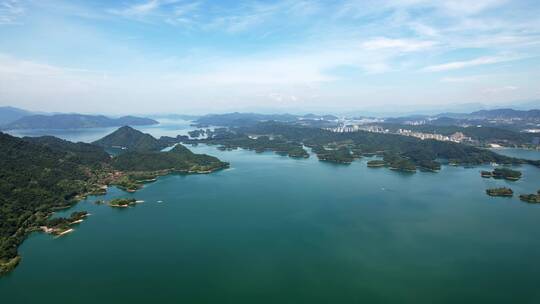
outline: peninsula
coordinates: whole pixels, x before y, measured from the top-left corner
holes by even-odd
[[[159,176],[175,172],[186,174],[201,173],[209,173],[228,167],[229,164],[209,155],[195,153],[178,143],[170,152],[161,152],[161,142],[154,138],[130,127],[123,127],[96,143],[100,144],[75,143],[49,136],[32,138],[18,138],[0,132],[0,175],[2,179],[0,186],[0,264],[0,274],[4,274],[16,267],[20,260],[17,248],[32,231],[42,231],[56,235],[63,235],[72,231],[72,225],[79,223],[86,217],[87,212],[75,213],[69,218],[58,218],[50,219],[54,211],[68,208],[88,195],[98,195],[106,193],[107,186],[115,185],[127,191],[134,192],[146,183],[154,180]],[[126,152],[116,156],[111,156],[104,150],[104,146],[126,144],[130,147]],[[113,202],[112,205],[123,206],[122,202]]]

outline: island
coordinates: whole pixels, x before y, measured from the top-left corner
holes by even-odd
[[[179,140],[185,144],[196,144],[201,143],[219,146],[221,150],[230,150],[240,147],[258,152],[271,151],[293,157],[295,153],[289,153],[293,148],[304,156],[308,153],[300,152],[306,147],[310,147],[320,160],[342,164],[349,164],[361,156],[386,156],[387,160],[384,165],[392,170],[408,172],[414,172],[418,169],[435,172],[439,171],[441,167],[440,160],[446,161],[451,165],[472,166],[490,163],[495,163],[508,165],[529,163],[535,166],[540,166],[540,162],[520,159],[504,156],[488,150],[457,142],[428,139],[423,140],[415,137],[392,134],[371,132],[359,130],[354,132],[337,132],[327,129],[303,125],[305,121],[252,121],[248,123],[228,119],[215,124],[228,127],[205,131],[206,138],[183,138]]]
[[[332,162],[340,164],[350,164],[354,159],[354,157],[347,146],[342,145],[340,146],[335,145],[335,146],[326,147],[318,145],[312,147],[312,151],[316,154],[319,160],[322,161]]]
[[[487,195],[492,196],[509,197],[513,196],[513,190],[509,188],[503,187],[499,187],[501,188],[495,188],[487,189],[486,191]]]
[[[486,178],[491,178],[493,175],[491,171],[486,171],[484,170],[480,172],[481,176],[481,177]]]
[[[540,203],[540,190],[538,190],[536,194],[523,194],[519,196],[520,200],[529,203],[534,203],[532,204]]]
[[[417,168],[414,162],[413,162],[408,158],[397,154],[391,153],[385,153],[383,157],[383,161],[388,165],[391,170],[406,172],[410,172],[412,173],[416,172],[416,168]]]
[[[108,205],[112,207],[119,208],[125,208],[136,205],[137,204],[137,200],[133,198],[117,198],[119,199],[114,199],[108,202]]]
[[[386,162],[382,160],[371,160],[367,162],[367,167],[373,168],[384,167],[386,164]]]
[[[514,170],[507,168],[497,168],[493,170],[492,175],[495,178],[503,178],[507,180],[516,181],[520,179],[522,175],[523,174],[519,171]]]

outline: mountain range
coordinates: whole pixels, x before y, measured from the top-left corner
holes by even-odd
[[[137,126],[158,124],[157,120],[132,116],[125,116],[118,118],[111,118],[101,115],[66,114],[41,115],[26,114],[27,112],[21,112],[14,108],[1,108],[0,115],[3,114],[4,122],[9,122],[2,124],[0,128],[4,130],[25,129],[71,129],[84,128],[107,127],[112,127],[128,125]]]
[[[2,106],[4,107],[0,107],[0,125],[4,125],[15,121],[23,117],[33,115],[33,113],[25,110],[13,107],[7,106]]]

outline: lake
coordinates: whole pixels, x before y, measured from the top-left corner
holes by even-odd
[[[492,148],[490,150],[496,153],[504,155],[511,157],[513,157],[532,160],[540,160],[540,150],[529,149],[513,148]]]
[[[465,168],[444,166],[440,173],[419,172],[415,174],[405,174],[381,168],[366,168],[366,158],[347,166],[319,162],[314,155],[307,159],[293,159],[270,153],[257,154],[246,150],[219,151],[215,147],[201,145],[189,148],[198,153],[211,154],[231,163],[230,169],[204,175],[168,175],[132,194],[112,188],[105,197],[91,197],[61,214],[67,215],[76,210],[88,210],[92,215],[71,234],[58,238],[35,232],[20,247],[22,262],[11,274],[0,279],[0,295],[4,303],[384,303],[540,303],[540,206],[523,203],[517,198],[492,198],[485,194],[486,187],[509,186],[518,194],[536,192],[540,187],[540,169],[527,165],[520,166],[524,178],[515,182],[481,178],[478,171],[492,167]],[[92,203],[98,199],[110,199],[119,197],[133,197],[146,201],[134,207],[120,210]],[[167,125],[139,128],[156,136],[183,134],[189,129],[189,123],[171,123]],[[77,131],[52,134],[75,140],[96,140],[109,130],[87,130],[77,135]]]

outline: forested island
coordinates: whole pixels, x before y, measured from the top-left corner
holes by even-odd
[[[20,260],[16,250],[30,232],[40,230],[59,235],[69,230],[71,225],[83,219],[87,213],[75,213],[69,219],[59,218],[50,220],[52,213],[57,210],[68,208],[88,195],[104,194],[108,185],[117,185],[125,190],[134,191],[138,189],[146,182],[154,180],[157,176],[175,172],[188,173],[207,173],[228,167],[229,164],[214,157],[202,154],[196,154],[179,144],[167,152],[160,152],[160,147],[146,144],[157,140],[129,127],[125,127],[108,137],[107,144],[114,145],[125,144],[133,149],[112,158],[101,146],[84,143],[74,143],[49,136],[34,138],[19,138],[0,133],[0,217],[0,274],[5,274],[16,266]]]
[[[349,164],[356,158],[375,155],[383,157],[382,163],[378,162],[368,162],[369,167],[385,166],[393,170],[409,172],[414,172],[418,169],[437,172],[441,167],[441,159],[452,165],[472,166],[489,163],[512,165],[528,163],[539,167],[540,162],[525,160],[504,156],[488,150],[454,142],[431,140],[422,140],[417,138],[390,134],[375,133],[362,131],[346,133],[337,133],[319,128],[307,127],[285,122],[270,121],[253,123],[249,125],[217,129],[213,132],[206,132],[207,138],[181,138],[181,142],[191,144],[204,143],[212,145],[218,145],[220,149],[225,150],[234,149],[239,147],[260,152],[269,150],[293,157],[309,157],[304,147],[311,148],[312,152],[316,154],[319,160],[343,164]],[[515,174],[503,170],[503,176],[510,178],[516,178]]]
[[[117,208],[125,208],[136,205],[137,201],[136,199],[132,198],[127,199],[125,198],[121,198],[117,199],[114,199],[109,202],[109,206]]]
[[[496,168],[492,171],[481,171],[480,173],[482,178],[490,178],[492,177],[496,179],[504,179],[508,180],[513,181],[519,180],[523,174],[519,171],[510,169],[511,168],[506,168],[502,167],[504,168]]]
[[[523,194],[519,196],[520,200],[529,203],[534,203],[532,204],[540,203],[540,190],[538,190],[536,194]]]
[[[522,174],[520,171],[514,170],[507,168],[497,168],[492,171],[492,174],[493,178],[501,178],[513,181],[519,180],[521,178]]]
[[[486,192],[487,195],[492,196],[510,197],[513,196],[513,190],[509,188],[503,187],[499,188],[495,188],[487,189]]]

